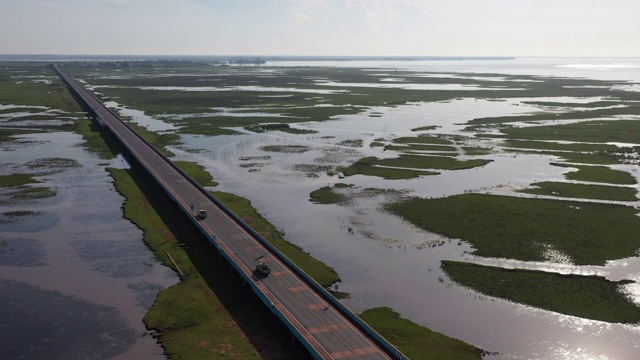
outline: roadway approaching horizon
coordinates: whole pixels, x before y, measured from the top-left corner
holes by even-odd
[[[91,93],[79,84],[57,65],[51,66],[94,113],[99,123],[111,131],[179,206],[198,226],[215,246],[232,264],[245,280],[249,281],[253,289],[262,300],[288,327],[316,359],[407,359],[400,352],[388,344],[383,344],[381,338],[356,322],[352,313],[320,290],[297,267],[286,264],[281,254],[268,246],[216,202],[209,193],[186,176],[171,162],[110,111]],[[254,268],[259,261],[267,261],[272,272],[267,276],[261,276]],[[194,212],[203,209],[208,215],[206,219],[198,220],[193,216]]]

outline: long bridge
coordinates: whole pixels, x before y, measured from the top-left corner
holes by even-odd
[[[82,86],[57,64],[50,65],[80,101],[90,109],[100,125],[113,133],[136,160],[158,183],[183,212],[230,263],[271,311],[276,314],[311,354],[316,359],[407,359],[403,354],[383,338],[252,229],[192,179],[105,106],[89,91]],[[272,272],[267,276],[261,276],[254,270],[258,261],[267,261]],[[208,215],[205,219],[200,219],[193,213],[204,209]]]

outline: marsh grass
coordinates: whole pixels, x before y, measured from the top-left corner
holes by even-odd
[[[514,259],[525,261],[546,261],[544,254],[547,246],[551,246],[566,255],[577,265],[604,265],[605,261],[635,256],[640,248],[640,240],[637,235],[640,231],[640,219],[636,215],[636,210],[631,207],[608,204],[541,199],[533,199],[481,194],[465,194],[442,198],[433,199],[411,198],[387,205],[386,208],[393,213],[404,218],[419,227],[451,238],[465,240],[475,247],[474,254],[481,256]]]
[[[26,81],[18,84],[15,80],[0,77],[0,98],[4,104],[13,104],[31,106],[43,106],[53,109],[59,109],[72,114],[82,111],[79,106],[72,96],[70,96],[64,84],[57,78],[52,78],[51,84],[37,83]],[[49,77],[53,74],[43,67]],[[6,72],[11,70],[3,69]],[[22,73],[20,75],[30,75]]]
[[[299,129],[290,127],[289,124],[275,123],[268,124],[261,124],[245,126],[244,128],[247,130],[258,133],[263,133],[269,131],[279,131],[294,134],[308,134],[317,133],[317,131],[313,130]]]
[[[425,135],[420,136],[412,137],[400,137],[393,140],[394,143],[399,144],[421,144],[442,145],[451,145],[454,143],[447,139],[441,137]]]
[[[484,156],[492,154],[493,150],[489,148],[479,147],[472,147],[464,146],[460,148],[463,150],[463,151],[465,155],[470,156]]]
[[[193,162],[185,161],[173,161],[176,165],[191,177],[203,187],[216,186],[220,183],[213,181],[213,177],[205,170],[204,166],[198,164]]]
[[[552,141],[539,141],[517,140],[504,140],[501,145],[504,147],[508,147],[524,149],[551,150],[578,152],[614,152],[618,150],[618,147],[614,145],[587,143],[560,143]]]
[[[579,184],[560,182],[548,182],[541,182],[533,183],[534,188],[519,190],[519,192],[537,195],[542,195],[572,198],[581,198],[598,200],[621,201],[637,201],[637,190],[634,188],[589,184]]]
[[[44,132],[40,130],[26,129],[16,129],[0,128],[0,143],[8,143],[17,141],[16,137],[15,136],[24,134],[35,133],[39,133]]]
[[[336,192],[331,186],[326,186],[319,189],[315,190],[310,193],[310,201],[314,203],[321,204],[340,204],[346,202],[348,199],[348,197],[340,193]]]
[[[631,143],[636,144],[640,143],[640,121],[632,120],[608,120],[604,121],[588,121],[570,124],[538,126],[519,128],[513,127],[500,130],[512,139],[539,140],[571,141],[578,142],[606,143],[610,142]]]
[[[566,173],[565,177],[570,180],[605,183],[624,185],[633,185],[637,183],[636,178],[626,171],[616,170],[603,166],[593,166],[573,165],[558,163],[552,163],[552,165],[561,167],[574,168],[579,170]]]
[[[33,216],[38,215],[38,212],[33,211],[29,210],[19,210],[17,211],[12,211],[4,212],[3,215],[10,218],[26,216]]]
[[[629,300],[619,286],[634,282],[632,281],[610,281],[603,277],[597,276],[565,275],[540,271],[509,269],[445,260],[441,265],[443,269],[452,280],[457,283],[486,295],[539,308],[577,317],[615,323],[635,324],[640,322],[640,307]]]
[[[417,151],[446,151],[453,152],[458,151],[456,147],[444,145],[416,144],[411,143],[403,146],[393,145],[389,145],[385,146],[384,150],[389,150],[402,152]]]
[[[624,162],[624,157],[619,155],[618,153],[604,152],[595,152],[591,153],[585,152],[539,151],[533,152],[525,150],[520,150],[514,149],[510,152],[519,153],[526,153],[553,156],[551,157],[560,158],[553,161],[563,161],[571,163],[601,165],[610,165],[619,164]]]
[[[571,110],[564,112],[555,112],[551,113],[545,112],[528,115],[522,115],[495,117],[477,118],[467,122],[472,125],[479,124],[501,124],[515,122],[534,122],[550,120],[558,121],[559,120],[584,120],[602,118],[609,118],[621,115],[636,115],[640,114],[640,105],[634,104],[628,104],[628,106],[603,109]],[[568,124],[569,127],[574,124]]]
[[[48,187],[28,187],[12,194],[13,200],[23,200],[42,199],[51,197],[56,196],[57,192]]]
[[[343,169],[343,174],[346,176],[351,176],[359,174],[371,176],[376,176],[391,180],[415,178],[421,176],[436,175],[440,174],[438,172],[409,169],[401,169],[376,166],[379,159],[375,157],[368,157],[358,160],[353,164]]]
[[[303,153],[309,150],[309,146],[299,145],[267,145],[261,147],[261,150],[268,152],[291,153]]]
[[[15,187],[30,184],[38,183],[39,181],[34,178],[32,174],[15,173],[10,175],[0,175],[0,187]]]
[[[482,359],[482,350],[456,339],[451,338],[422,326],[416,324],[407,319],[401,317],[400,314],[388,307],[380,307],[367,310],[358,315],[375,330],[396,346],[404,355],[413,360],[428,360],[432,359],[449,360],[461,360]]]
[[[379,159],[375,157],[368,157],[360,159],[350,166],[345,168],[343,172],[346,176],[350,176],[358,174],[382,177],[386,179],[408,179],[426,175],[435,175],[440,174],[430,169],[441,170],[461,170],[484,166],[493,160],[474,159],[468,160],[458,160],[452,157],[440,156],[433,156],[409,154],[402,154],[398,157],[389,159]]]

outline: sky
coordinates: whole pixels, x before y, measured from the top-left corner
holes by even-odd
[[[264,56],[286,55],[309,56],[578,56],[603,57],[640,57],[640,1],[636,0],[0,0],[0,54],[145,55],[231,55]]]

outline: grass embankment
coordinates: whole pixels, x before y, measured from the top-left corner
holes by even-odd
[[[532,199],[480,194],[464,194],[445,198],[433,199],[412,198],[388,205],[387,209],[426,230],[470,242],[476,249],[474,253],[480,256],[516,259],[526,261],[545,261],[544,251],[550,246],[568,256],[577,265],[603,265],[608,260],[635,256],[640,248],[640,240],[637,235],[640,231],[640,219],[636,215],[636,210],[631,207],[616,205],[541,199]]]
[[[568,315],[607,322],[637,324],[640,320],[640,307],[630,301],[621,291],[620,286],[634,281],[627,281],[614,282],[598,276],[565,275],[540,271],[509,269],[452,261],[442,261],[442,268],[453,281],[487,295]]]
[[[204,170],[204,167],[195,163],[187,161],[174,161],[175,164],[191,177],[195,181],[204,187],[214,187],[218,185],[218,184],[209,173]]]
[[[578,198],[613,201],[637,201],[637,190],[634,188],[587,184],[579,184],[560,182],[549,182],[543,182],[533,183],[534,188],[530,188],[521,190],[519,192],[537,195],[541,195],[571,198]]]
[[[482,350],[459,340],[451,338],[422,326],[416,324],[407,319],[400,317],[400,314],[388,307],[381,307],[367,310],[360,314],[359,317],[366,322],[379,333],[392,343],[408,357],[413,360],[428,360],[432,359],[447,360],[462,360],[481,359],[482,354]]]
[[[127,199],[124,206],[125,216],[144,230],[144,241],[155,253],[157,258],[167,266],[174,267],[166,254],[169,253],[183,274],[181,282],[167,289],[160,291],[154,304],[145,317],[145,322],[149,328],[154,329],[170,359],[191,359],[226,358],[237,359],[266,358],[275,354],[288,358],[307,358],[306,352],[302,348],[288,346],[290,340],[287,335],[287,331],[278,319],[270,313],[248,287],[243,287],[241,279],[234,274],[234,270],[211,248],[198,232],[178,211],[173,203],[163,196],[156,196],[163,192],[140,170],[133,168],[129,170],[109,169],[116,182],[116,187]],[[183,249],[177,244],[186,244]]]

